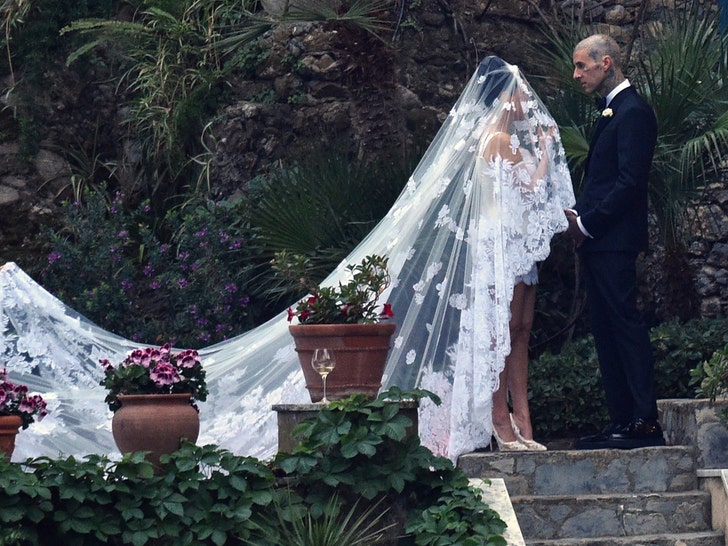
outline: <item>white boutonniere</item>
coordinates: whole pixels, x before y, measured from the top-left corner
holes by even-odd
[[[605,108],[602,112],[602,117],[612,117],[614,112],[613,111],[611,108]]]

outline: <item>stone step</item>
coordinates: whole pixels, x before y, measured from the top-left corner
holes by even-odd
[[[612,537],[538,540],[525,540],[526,546],[725,546],[723,533],[718,531],[706,531],[693,533],[645,535],[626,537]]]
[[[529,539],[553,539],[601,537],[620,537],[666,533],[679,533],[702,532],[711,529],[711,515],[710,492],[697,490],[689,492],[664,492],[627,495],[619,494],[532,496],[511,496],[511,500],[522,534]]]
[[[510,496],[535,495],[565,495],[622,493],[629,494],[690,491],[698,489],[698,482],[695,470],[695,449],[691,446],[668,446],[626,450],[551,450],[543,452],[491,452],[463,454],[458,460],[458,465],[469,478],[503,478]]]

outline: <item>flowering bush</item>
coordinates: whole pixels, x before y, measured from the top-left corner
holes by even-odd
[[[107,358],[99,360],[105,371],[105,378],[99,383],[108,389],[109,393],[105,400],[111,410],[116,411],[121,405],[118,398],[119,394],[162,394],[185,393],[191,394],[191,404],[197,409],[195,400],[206,401],[207,393],[205,378],[206,373],[202,366],[197,350],[188,349],[174,353],[168,343],[159,348],[149,347],[132,351],[118,367],[114,367]]]
[[[295,308],[288,308],[288,319],[290,323],[296,317],[300,324],[355,324],[374,323],[394,316],[390,304],[385,304],[380,308],[378,299],[391,282],[387,269],[387,258],[377,255],[366,256],[360,264],[346,266],[351,275],[349,283],[323,287],[310,281],[306,273],[309,260],[301,256],[290,256],[285,253],[278,253],[273,264],[275,270],[290,279],[294,280],[309,291],[309,296],[299,301]]]
[[[22,423],[22,428],[26,429],[30,424],[34,422],[36,415],[40,422],[47,414],[46,403],[40,395],[29,395],[27,386],[14,384],[7,380],[7,373],[4,369],[0,375],[0,416],[9,416],[13,415],[21,417]]]
[[[103,190],[89,190],[83,194],[83,201],[67,203],[63,210],[62,227],[49,233],[51,251],[44,269],[36,273],[45,288],[98,325],[134,341],[150,343],[163,339],[177,346],[199,348],[233,337],[251,328],[261,310],[249,294],[250,277],[256,258],[248,243],[249,231],[245,218],[248,204],[242,199],[214,203],[190,197],[187,207],[178,207],[166,212],[148,201],[135,205],[119,192],[107,197]]]

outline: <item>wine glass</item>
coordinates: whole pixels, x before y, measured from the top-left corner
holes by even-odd
[[[326,396],[326,385],[327,377],[335,367],[335,359],[331,350],[326,348],[318,348],[314,350],[312,360],[312,366],[317,373],[322,377],[323,387],[323,397],[320,403],[327,403],[329,402]]]

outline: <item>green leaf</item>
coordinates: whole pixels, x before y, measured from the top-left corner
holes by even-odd
[[[169,502],[167,501],[162,504],[163,507],[171,513],[181,517],[184,513],[183,503],[178,502]]]

